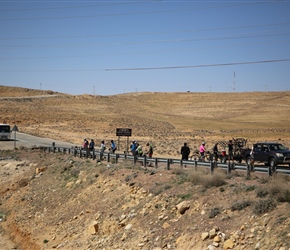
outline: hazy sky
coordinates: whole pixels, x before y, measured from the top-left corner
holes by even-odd
[[[290,90],[290,1],[177,1],[159,1],[155,0],[137,1],[2,1],[0,3],[0,85],[14,86],[55,91],[72,94],[88,94],[109,95],[122,93],[147,91],[158,92],[210,92],[277,91]]]

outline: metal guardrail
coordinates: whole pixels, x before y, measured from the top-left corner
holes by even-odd
[[[143,166],[152,165],[157,169],[160,164],[165,165],[166,170],[170,170],[171,165],[178,165],[181,167],[193,166],[197,170],[197,166],[206,167],[210,169],[211,173],[214,173],[215,168],[223,169],[227,170],[227,174],[230,174],[232,170],[237,170],[246,171],[248,176],[250,176],[250,172],[268,173],[268,175],[272,175],[274,173],[281,173],[290,175],[290,168],[286,169],[282,167],[274,167],[274,168],[258,166],[252,166],[245,164],[237,164],[231,161],[227,163],[221,163],[213,161],[199,161],[195,159],[191,160],[184,161],[179,159],[155,158],[150,158],[146,156],[135,156],[127,154],[123,154],[106,152],[102,152],[98,150],[89,151],[78,148],[71,148],[57,147],[54,146],[50,147],[43,147],[43,150],[46,151],[56,153],[65,153],[72,154],[76,157],[85,158],[90,158],[99,162],[105,160],[110,163],[112,158],[116,164],[120,159],[124,161],[125,160],[133,161],[134,164],[141,162]]]

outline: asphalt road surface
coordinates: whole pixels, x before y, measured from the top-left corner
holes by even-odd
[[[11,134],[11,140],[9,141],[0,141],[0,150],[14,149],[15,147],[18,148],[21,146],[28,147],[28,148],[35,147],[44,146],[49,147],[47,146],[52,146],[53,141],[54,142],[56,147],[61,147],[72,148],[70,147],[75,146],[77,145],[71,143],[45,138],[38,137],[30,135],[24,133],[16,132],[16,140],[14,140],[15,133],[13,131]]]

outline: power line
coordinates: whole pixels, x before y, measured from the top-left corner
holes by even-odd
[[[257,4],[261,4],[261,2],[256,2],[252,3],[234,4],[228,5],[216,6],[197,8],[176,9],[164,10],[150,11],[132,12],[122,13],[102,14],[91,15],[75,16],[69,16],[49,17],[38,17],[8,18],[4,18],[0,19],[0,21],[22,21],[43,20],[64,19],[73,19],[86,18],[105,17],[120,16],[141,15],[155,14],[162,13],[163,13],[186,12],[206,9],[210,9],[238,7],[243,6]]]
[[[235,30],[240,29],[256,28],[263,27],[269,27],[274,26],[289,25],[290,23],[290,22],[284,22],[284,23],[262,24],[243,26],[226,27],[210,28],[201,29],[183,30],[168,31],[150,32],[129,33],[109,34],[101,34],[91,35],[83,36],[85,35],[64,36],[51,36],[29,37],[0,37],[0,40],[21,40],[26,39],[24,40],[33,39],[58,39],[71,38],[69,39],[78,38],[76,39],[83,38],[89,38],[110,37],[121,37],[128,36],[149,35],[158,35],[180,33],[192,33],[210,31],[230,30],[233,29]]]
[[[141,4],[144,2],[124,2],[122,3],[101,4],[87,5],[75,6],[71,6],[53,7],[36,8],[24,9],[4,9],[0,10],[0,12],[11,12],[15,11],[19,12],[32,11],[37,11],[54,10],[71,9],[89,8],[95,7],[112,6],[120,5],[137,4]]]
[[[253,35],[236,36],[214,37],[203,38],[185,39],[177,39],[165,40],[147,41],[125,42],[106,43],[78,44],[53,44],[47,45],[49,44],[41,45],[36,44],[28,45],[8,45],[0,46],[0,49],[9,49],[26,48],[30,48],[57,47],[90,47],[101,46],[122,45],[135,45],[146,44],[167,43],[176,43],[185,42],[206,41],[231,40],[236,39],[258,38],[265,37],[267,37],[289,36],[290,34],[290,33],[281,33],[279,34],[275,34]]]
[[[290,61],[290,57],[285,59],[266,60],[260,61],[242,62],[223,63],[219,64],[206,64],[202,65],[184,66],[175,66],[161,67],[135,68],[123,68],[107,69],[104,70],[108,71],[120,71],[139,70],[155,70],[174,69],[180,69],[193,68],[212,67],[229,66],[238,65],[242,65],[257,64],[268,63],[283,62]]]
[[[192,65],[190,66],[178,66],[158,67],[137,68],[124,68],[104,69],[79,69],[81,70],[75,69],[68,69],[58,70],[54,69],[38,70],[0,70],[0,72],[84,72],[107,71],[124,71],[151,70],[158,70],[179,69],[197,68],[214,67],[230,66],[237,65],[246,65],[257,64],[270,63],[285,62],[290,61],[290,57],[285,59],[281,59],[263,60],[259,61],[239,62],[226,63],[214,64]]]
[[[107,56],[126,55],[130,55],[145,54],[152,53],[156,54],[172,52],[184,51],[205,50],[217,48],[224,48],[237,47],[246,46],[259,45],[266,44],[281,43],[290,42],[290,40],[277,40],[277,41],[252,43],[242,44],[238,44],[217,46],[200,48],[188,49],[181,49],[167,50],[169,49],[163,50],[159,49],[158,51],[137,51],[133,52],[115,53],[105,53],[101,54],[101,53],[97,54],[83,55],[60,56],[53,56],[23,57],[0,57],[0,60],[26,60],[45,59],[49,59],[70,58],[81,58],[90,57]]]

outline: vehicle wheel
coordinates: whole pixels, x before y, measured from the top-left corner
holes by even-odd
[[[272,157],[269,161],[269,164],[271,168],[276,166],[276,160],[273,158]]]

